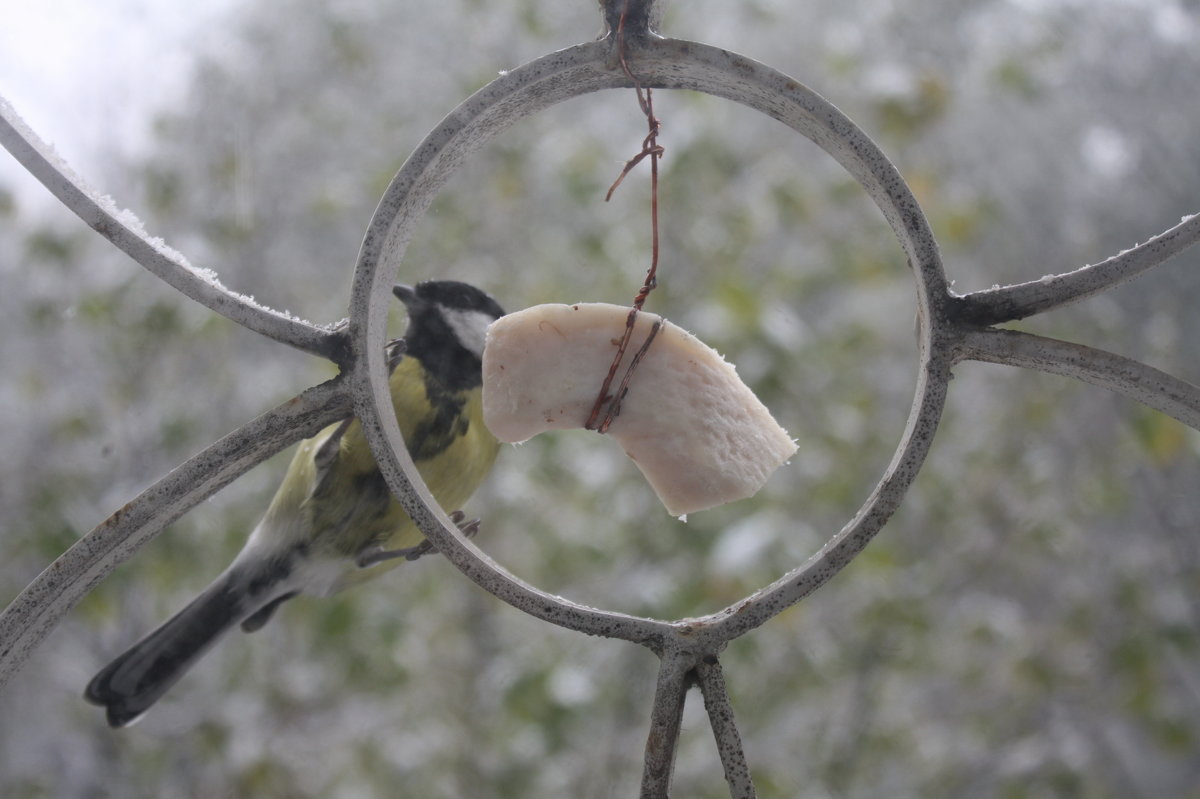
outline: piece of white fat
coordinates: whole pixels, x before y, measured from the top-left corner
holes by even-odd
[[[754,495],[776,469],[795,453],[797,446],[721,355],[681,328],[665,321],[631,378],[628,391],[608,432],[635,462],[672,516],[691,513]],[[503,442],[520,442],[546,430],[584,427],[626,328],[629,307],[601,303],[540,305],[499,318],[488,330],[483,356],[483,408],[485,425]],[[609,388],[615,395],[629,364],[660,317],[640,311],[631,340]],[[609,406],[602,405],[601,420]]]

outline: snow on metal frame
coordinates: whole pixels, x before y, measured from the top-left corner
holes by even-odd
[[[28,127],[9,103],[0,96],[0,143],[65,206],[91,227],[142,266],[185,295],[242,326],[302,350],[336,359],[342,351],[341,335],[332,328],[322,328],[257,303],[253,298],[232,291],[223,285],[213,270],[194,267],[183,255],[159,238],[148,235],[137,216],[130,210],[120,208],[110,196],[98,192],[79,176],[44,142]]]

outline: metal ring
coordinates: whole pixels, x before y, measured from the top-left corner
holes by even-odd
[[[458,533],[427,490],[408,455],[393,414],[379,409],[391,407],[382,352],[392,283],[415,226],[441,188],[466,158],[515,122],[562,101],[604,89],[630,87],[630,83],[617,64],[612,37],[550,54],[500,76],[450,113],[417,148],[389,185],[366,232],[354,279],[351,304],[351,336],[358,359],[350,377],[358,412],[385,478],[414,520],[440,551],[472,580],[511,604],[538,617],[582,631],[638,640],[646,638],[647,626],[665,623],[580,606],[519,581]],[[831,558],[827,566],[837,571],[875,534],[899,504],[928,451],[943,409],[951,362],[946,344],[953,339],[943,306],[950,296],[938,250],[925,216],[899,173],[873,142],[834,106],[795,80],[751,59],[703,44],[644,35],[626,41],[626,61],[644,87],[699,91],[732,100],[771,116],[817,144],[848,170],[882,211],[907,257],[916,282],[920,360],[916,392],[908,422],[889,467],[858,513],[815,557],[843,544],[844,558]],[[737,605],[743,611],[747,602],[762,604],[768,593],[782,600],[786,577]],[[764,619],[779,611],[763,607]],[[816,573],[817,584],[829,578]]]

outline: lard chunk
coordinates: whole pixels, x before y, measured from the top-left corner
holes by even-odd
[[[632,376],[627,395],[607,432],[636,464],[671,514],[681,516],[754,495],[798,447],[720,354],[683,329],[665,321]],[[605,303],[543,304],[499,318],[488,330],[483,357],[483,401],[485,425],[503,442],[521,442],[547,430],[584,427],[625,330],[629,308]],[[616,393],[629,364],[660,316],[640,311],[629,344],[609,389]],[[604,403],[599,419],[608,411]]]

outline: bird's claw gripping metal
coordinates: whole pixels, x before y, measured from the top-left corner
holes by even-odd
[[[372,546],[365,549],[359,554],[357,561],[359,568],[369,568],[380,563],[403,558],[408,561],[414,561],[425,555],[436,551],[433,545],[427,538],[415,546],[390,550],[385,550],[378,546]],[[473,538],[479,531],[481,522],[478,518],[467,520],[464,513],[459,509],[450,514],[450,520],[457,525],[459,529],[466,538]]]

